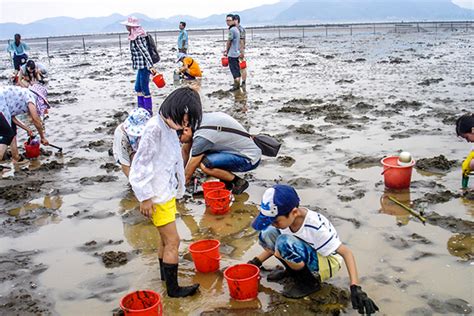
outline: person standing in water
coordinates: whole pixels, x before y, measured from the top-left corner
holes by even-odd
[[[152,107],[153,107],[151,95],[149,87],[150,74],[155,74],[156,70],[153,66],[153,62],[148,49],[148,44],[146,39],[147,34],[140,24],[138,18],[132,16],[128,17],[127,21],[121,22],[126,28],[129,33],[128,38],[130,42],[130,49],[133,69],[137,71],[135,86],[135,90],[137,94],[137,102],[138,106],[147,110],[151,115],[153,114]]]

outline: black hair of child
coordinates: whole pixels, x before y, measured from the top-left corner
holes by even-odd
[[[457,136],[460,136],[461,134],[470,133],[474,127],[474,114],[465,114],[463,115],[457,119],[456,124],[456,130]]]
[[[188,127],[195,131],[200,126],[202,118],[202,106],[200,97],[198,92],[189,87],[183,87],[175,90],[164,100],[160,108],[159,113],[165,118],[170,118],[175,123],[179,125],[183,124],[185,114],[188,114],[189,123]]]

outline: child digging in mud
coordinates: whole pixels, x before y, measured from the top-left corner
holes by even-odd
[[[456,124],[456,130],[457,136],[464,138],[467,142],[474,143],[474,114],[465,114],[457,119]],[[467,189],[468,185],[469,177],[470,173],[474,170],[474,147],[469,154],[465,159],[462,164],[462,187]]]
[[[285,270],[273,270],[266,279],[271,282],[276,282],[286,280],[282,295],[289,298],[301,298],[316,292],[321,289],[321,282],[331,278],[341,267],[342,258],[346,265],[350,280],[351,301],[354,309],[358,309],[358,313],[370,315],[379,310],[375,304],[359,286],[358,274],[354,257],[351,250],[340,242],[337,232],[330,221],[321,214],[299,206],[300,200],[293,187],[285,185],[275,185],[274,187],[266,190],[262,197],[260,213],[253,223],[253,228],[260,231],[259,242],[264,249],[262,253],[248,262],[257,266],[261,266],[263,262],[273,255],[284,265]]]
[[[160,265],[161,280],[166,280],[167,292],[170,297],[185,297],[195,294],[200,284],[182,287],[178,285],[178,251],[180,239],[175,222],[176,206],[176,198],[182,197],[185,190],[185,179],[183,162],[180,145],[177,133],[186,127],[197,129],[200,124],[202,116],[202,108],[199,94],[188,86],[174,91],[164,100],[159,111],[159,115],[149,120],[143,132],[138,150],[132,162],[129,181],[136,196],[140,203],[140,210],[143,215],[152,219],[153,223],[157,228],[161,238],[161,246],[158,254]]]

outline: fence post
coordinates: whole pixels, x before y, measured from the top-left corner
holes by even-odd
[[[85,41],[84,37],[82,37],[82,39],[84,54],[86,52]]]
[[[352,25],[350,25],[350,34],[352,37],[353,34]]]
[[[280,27],[278,27],[278,34],[279,40],[281,38]]]
[[[47,53],[48,59],[50,55],[49,54],[49,39],[47,36],[46,41],[46,45]]]
[[[466,32],[468,32],[468,21],[466,21]]]
[[[373,24],[373,33],[375,36],[376,32],[376,26],[377,25]]]
[[[303,39],[304,37],[304,25],[303,27]]]
[[[435,30],[436,34],[438,30],[438,26],[436,21],[435,23]]]
[[[254,38],[253,27],[251,30],[251,38],[253,41]]]
[[[121,34],[119,34],[119,43],[120,55],[122,51],[121,44]]]
[[[420,32],[419,23],[417,23],[417,31]]]
[[[453,33],[453,23],[451,21],[451,30]]]
[[[397,33],[397,25],[395,23],[395,33]]]
[[[328,27],[329,26],[325,25],[325,30],[326,38],[328,35]]]
[[[225,31],[223,28],[222,33],[222,40],[225,41]]]

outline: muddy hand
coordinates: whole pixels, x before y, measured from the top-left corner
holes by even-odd
[[[153,210],[153,203],[150,198],[149,200],[145,200],[140,203],[140,212],[145,216],[149,218],[152,216]]]
[[[365,314],[369,315],[373,314],[377,311],[379,310],[377,306],[373,301],[373,300],[368,297],[366,293],[362,290],[360,286],[354,284],[350,286],[351,293],[351,297],[352,305],[354,309],[357,309],[360,314]]]
[[[45,138],[41,138],[41,143],[44,145],[49,145],[49,141]]]

